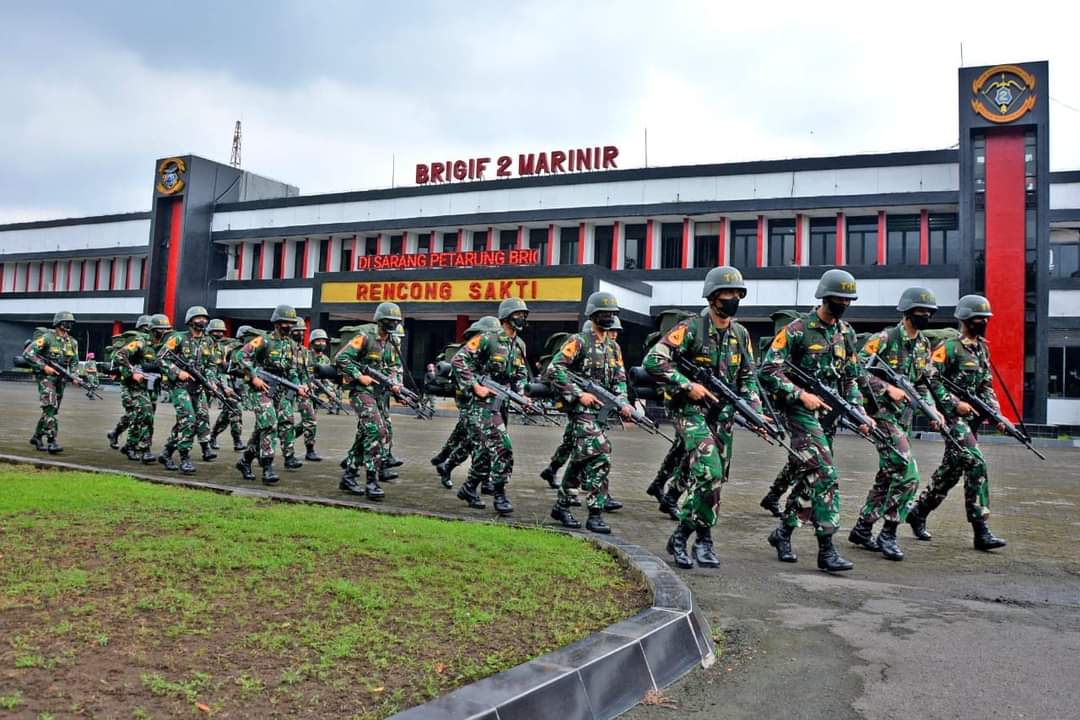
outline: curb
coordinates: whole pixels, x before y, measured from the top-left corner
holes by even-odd
[[[561,649],[460,688],[423,705],[411,708],[392,716],[397,720],[510,720],[518,717],[533,720],[604,720],[614,718],[640,703],[647,693],[665,688],[698,666],[710,667],[717,657],[707,621],[694,606],[690,590],[666,562],[643,547],[617,537],[600,538],[548,528],[549,531],[574,535],[614,554],[646,580],[653,594],[653,606]],[[363,504],[359,502],[277,492],[89,466],[37,457],[0,454],[1,463],[30,465],[43,469],[59,469],[126,476],[153,483],[286,502],[350,508],[395,515],[410,515],[469,522],[459,516]],[[505,525],[537,529],[529,524],[500,523]]]

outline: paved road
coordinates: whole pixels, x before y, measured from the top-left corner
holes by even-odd
[[[840,543],[856,570],[841,577],[827,576],[814,568],[815,542],[807,529],[795,535],[799,564],[781,565],[764,539],[775,523],[756,504],[784,458],[755,437],[738,436],[732,479],[725,487],[720,523],[714,535],[723,564],[719,571],[690,570],[682,573],[721,639],[724,655],[712,669],[696,671],[665,693],[679,710],[639,706],[628,718],[1073,718],[1080,717],[1080,456],[1079,450],[1045,450],[1049,462],[1042,462],[1017,445],[989,445],[994,531],[1011,543],[993,555],[973,551],[958,492],[931,519],[934,542],[918,543],[902,528],[907,560],[898,564]],[[671,526],[642,491],[666,449],[665,441],[634,429],[614,432],[613,490],[627,507],[609,519],[614,529],[662,555]],[[396,454],[408,460],[399,482],[387,486],[387,504],[478,518],[492,518],[490,511],[469,511],[439,484],[427,461],[452,427],[448,417],[426,422],[395,415]],[[118,394],[108,387],[105,402],[91,402],[73,391],[61,412],[63,460],[119,468],[141,468],[108,449],[104,437],[119,415]],[[558,430],[515,426],[516,470],[510,493],[517,522],[546,523],[553,495],[537,476],[558,440]],[[319,449],[330,461],[283,474],[280,490],[337,497],[337,463],[352,440],[350,419],[330,416],[321,423]],[[0,383],[0,453],[33,454],[27,440],[38,410],[31,384]],[[877,467],[872,447],[855,437],[837,439],[845,524],[850,525]],[[198,463],[197,479],[242,485],[227,449],[215,463]],[[914,449],[926,476],[933,470],[943,448],[939,442],[917,441]],[[170,406],[159,408],[158,445],[173,421]]]

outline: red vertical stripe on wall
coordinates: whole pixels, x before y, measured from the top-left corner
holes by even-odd
[[[553,264],[553,253],[555,233],[553,224],[549,224],[548,231],[548,239],[545,254],[544,264],[550,266]]]
[[[765,262],[765,217],[760,214],[757,218],[756,253],[756,267],[763,267]]]
[[[887,232],[886,215],[885,211],[879,211],[877,219],[877,242],[876,246],[877,262],[878,266],[885,266],[887,259],[886,236]]]
[[[836,216],[835,261],[837,266],[842,266],[846,264],[845,247],[845,229],[844,216],[842,212],[838,212]]]
[[[515,247],[520,250],[525,248],[525,242],[524,227],[518,224],[517,229],[516,242]],[[434,235],[433,233],[432,248],[434,248]]]
[[[920,230],[919,261],[921,265],[927,265],[929,261],[929,238],[928,215],[928,210],[922,209],[920,212]]]
[[[469,326],[469,317],[466,315],[457,315],[455,323],[455,337],[463,339],[464,333]]]
[[[614,221],[612,229],[612,244],[611,261],[610,270],[619,270],[620,245],[621,243],[620,234],[620,221]]]
[[[180,267],[180,263],[182,240],[182,201],[178,198],[171,201],[171,205],[169,209],[169,244],[166,262],[166,278],[164,295],[163,312],[175,323],[176,297]]]
[[[235,261],[236,277],[239,280],[244,279],[243,274],[243,269],[244,249],[245,243],[241,242],[236,245]]]
[[[308,318],[304,318],[305,324],[305,328],[303,342],[305,347],[310,347],[310,336],[312,328],[311,317]]]
[[[128,290],[132,289],[131,285],[132,279],[132,272],[135,260],[134,256],[128,258],[126,269],[125,278],[125,284],[124,289]]]
[[[996,367],[1019,408],[1023,408],[1024,341],[1025,251],[1024,144],[1023,130],[1010,128],[986,133],[986,216],[985,289],[995,316],[988,326],[987,337]],[[1016,421],[1007,402],[1002,402],[1002,412]],[[1000,398],[1004,395],[997,376],[993,382]]]
[[[307,278],[308,276],[309,259],[308,255],[310,246],[310,240],[306,238],[301,242],[297,244],[297,252],[302,245],[303,251],[301,269],[302,277]]]
[[[795,223],[795,237],[794,262],[796,266],[802,265],[803,260],[802,245],[804,236],[803,229],[803,216],[800,214],[796,214]]]
[[[69,259],[67,266],[66,287],[69,291],[73,289],[74,280],[72,275],[73,267],[73,260]]]
[[[689,219],[684,217],[682,231],[682,243],[680,267],[684,269],[689,268],[690,248],[690,232]]]
[[[111,335],[114,336],[119,335],[123,331],[122,324],[119,320],[114,320],[112,326],[112,330]]]
[[[580,265],[585,264],[585,256],[586,250],[585,246],[586,238],[586,226],[584,222],[580,222],[579,225],[579,229],[577,253],[576,263]]]
[[[727,250],[726,227],[726,218],[720,217],[718,225],[718,235],[717,239],[718,245],[718,265],[722,266],[727,264]]]
[[[653,253],[654,237],[653,220],[649,219],[646,223],[645,256],[645,269],[653,269]]]

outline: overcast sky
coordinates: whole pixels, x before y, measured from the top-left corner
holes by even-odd
[[[38,2],[0,6],[0,223],[149,209],[155,158],[189,152],[227,163],[235,119],[243,121],[243,167],[299,186],[303,194],[389,186],[396,155],[396,184],[411,184],[417,162],[608,144],[620,146],[620,167],[644,165],[643,134],[647,126],[650,166],[951,147],[957,142],[957,72],[962,42],[965,65],[1050,60],[1051,167],[1080,169],[1080,13],[1068,3],[973,4],[962,12],[949,3],[673,2],[331,2]]]

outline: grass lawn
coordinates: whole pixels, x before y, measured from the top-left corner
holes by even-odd
[[[648,605],[647,589],[608,555],[581,541],[552,532],[261,501],[153,485],[122,477],[0,467],[0,716],[58,717],[380,718],[573,641]]]

